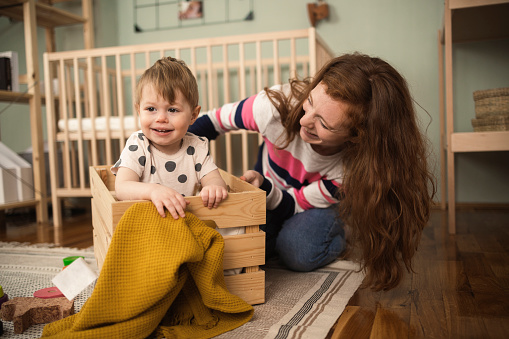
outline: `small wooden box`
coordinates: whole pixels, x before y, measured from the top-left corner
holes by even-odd
[[[223,269],[245,268],[241,274],[225,276],[225,282],[230,292],[237,295],[250,304],[260,304],[265,302],[265,272],[258,267],[265,263],[265,233],[259,229],[259,224],[265,224],[266,212],[266,197],[265,192],[221,170],[221,175],[230,189],[229,197],[215,209],[205,208],[199,196],[185,197],[191,202],[186,209],[202,220],[213,220],[219,228],[226,228],[242,226],[246,228],[245,234],[229,236],[224,236],[225,246],[224,250]],[[140,201],[118,201],[115,197],[115,177],[110,170],[110,166],[95,166],[90,168],[90,177],[92,196],[92,213],[94,233],[94,250],[99,270],[102,266],[115,228],[123,214],[131,205]]]

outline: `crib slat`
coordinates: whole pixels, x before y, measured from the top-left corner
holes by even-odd
[[[149,51],[147,51],[149,50],[145,51],[145,69],[147,69],[151,66],[150,55]]]
[[[240,70],[240,80],[241,78],[240,87],[240,92],[241,98],[245,98],[248,96],[246,88],[245,69],[246,69],[245,62],[245,52],[244,45],[242,42],[239,46]],[[248,131],[244,130],[240,130],[241,138],[242,144],[241,142],[242,156],[242,173],[245,173],[248,169],[248,158],[247,154],[248,146]]]
[[[292,38],[290,41],[290,54],[291,52],[290,61],[290,76],[291,78],[295,78],[297,75],[296,57],[296,53],[295,38]]]
[[[223,48],[223,77],[224,97],[223,104],[225,103],[229,103],[230,101],[230,93],[229,68],[228,49],[228,45],[224,43]]]
[[[310,70],[309,68],[310,74],[316,74],[317,70],[317,64],[316,66],[317,60],[316,38],[316,31],[313,29],[309,29],[308,48],[309,58]]]
[[[65,79],[66,78],[66,74],[64,66],[64,61],[60,60],[59,64],[60,82],[59,89],[61,114],[62,114],[65,126],[63,148],[62,156],[63,162],[64,171],[63,175],[64,179],[64,187],[70,188],[71,186],[70,178],[71,178],[69,154],[70,152],[69,140],[68,121],[67,97],[67,87]]]
[[[83,69],[84,74],[83,75],[83,84],[84,100],[83,98],[84,107],[83,118],[90,118],[90,101],[89,84],[90,80],[88,74],[88,65],[86,61],[85,64],[81,66]],[[91,137],[85,137],[84,135],[84,140],[86,140],[87,150],[87,158],[89,165],[93,158],[92,153],[92,144]]]
[[[102,96],[102,104],[103,114],[101,114],[105,117],[106,127],[106,133],[105,144],[106,158],[104,164],[113,164],[112,149],[111,129],[110,124],[111,111],[110,100],[110,94],[107,68],[106,57],[104,54],[101,58],[101,67],[102,89],[99,93],[104,93]],[[123,121],[120,123],[123,124]]]
[[[135,57],[134,52],[130,52],[132,53],[129,53],[130,57],[130,71],[131,83],[132,103],[132,107],[134,107],[135,100],[136,86],[136,72]],[[139,124],[138,119],[135,119],[135,128],[137,131],[140,127]],[[134,115],[138,113],[134,112],[133,112]]]
[[[242,152],[241,150],[242,156],[242,173],[244,173],[248,170],[250,169],[249,166],[249,159],[248,140],[248,131],[243,130],[241,135],[242,141]]]
[[[124,124],[125,111],[124,106],[124,89],[122,77],[120,56],[118,53],[115,55],[116,71],[116,87],[117,89],[116,94],[117,92],[116,100],[118,108],[118,114],[120,123],[119,153],[121,153],[123,149],[126,139],[125,137],[126,135]]]
[[[191,51],[190,49],[191,55],[191,64],[190,66],[192,73],[196,75],[197,73],[196,55],[196,47],[191,47]]]
[[[249,87],[250,88],[249,95],[255,94],[254,93],[256,92],[257,84],[257,76],[256,65],[251,65],[249,68],[249,80],[250,78]]]
[[[44,70],[46,102],[46,108],[47,112],[46,117],[47,123],[49,167],[51,180],[50,179],[51,195],[51,199],[53,211],[53,218],[54,224],[58,228],[61,224],[61,209],[58,196],[59,195],[52,193],[55,192],[59,184],[57,178],[59,178],[57,151],[56,133],[58,132],[57,125],[58,116],[56,114],[55,100],[52,81],[54,76],[57,76],[57,69],[49,61],[47,53],[43,54],[44,66]]]
[[[111,86],[112,92],[111,96],[112,98],[111,102],[112,106],[112,116],[117,116],[119,115],[118,108],[118,103],[116,99],[118,97],[117,90],[117,80],[116,73],[117,75],[116,68],[114,70],[110,70],[108,76],[111,80]],[[115,65],[117,61],[115,58]]]
[[[96,94],[96,85],[94,77],[94,68],[93,61],[92,57],[88,57],[87,60],[88,89],[89,97],[89,116],[92,122],[95,122],[95,118],[97,117],[97,102],[95,92]],[[91,131],[90,146],[91,152],[92,166],[96,166],[99,165],[98,156],[97,143],[95,123],[91,123]]]
[[[241,99],[245,98],[246,96],[245,72],[245,56],[244,43],[240,43],[239,46],[239,59],[240,67],[239,71],[240,87],[240,95]]]
[[[273,56],[274,80],[274,84],[280,84],[281,82],[280,72],[279,63],[279,51],[278,40],[274,39],[273,42]]]
[[[80,91],[79,74],[79,70],[78,59],[74,57],[73,61],[74,79],[74,83],[75,101],[74,99],[76,115],[78,123],[78,156],[79,178],[79,184],[81,188],[85,188],[85,182],[86,184],[85,175],[85,163],[83,145],[82,115],[81,98]]]
[[[66,93],[68,93],[67,102],[67,107],[68,117],[75,118],[75,114],[73,114],[74,92],[72,86],[71,73],[71,69],[70,71],[71,66],[64,64],[65,74],[65,78],[69,80],[66,81]],[[76,147],[75,142],[71,142],[69,138],[66,139],[69,141],[70,152],[71,178],[71,187],[78,187],[78,173],[77,164]]]
[[[261,46],[261,42],[257,40],[256,45],[256,75],[257,83],[256,90],[254,86],[253,88],[257,93],[261,91],[263,89],[262,78],[262,65]]]
[[[210,43],[207,47],[206,51],[207,55],[207,85],[208,89],[207,93],[208,101],[208,108],[211,109],[214,107],[212,91],[213,86],[212,81],[212,54],[211,47]]]
[[[310,76],[309,71],[309,64],[306,62],[304,62],[303,65],[303,71],[302,76],[305,78]]]
[[[233,167],[232,152],[233,154],[232,147],[232,134],[228,133],[224,135],[225,140],[226,162],[226,168],[227,172],[232,173],[233,171]]]

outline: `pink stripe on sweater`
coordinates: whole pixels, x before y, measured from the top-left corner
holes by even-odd
[[[217,109],[215,113],[216,117],[216,122],[217,120],[222,130],[227,131],[227,130],[223,124],[221,120],[221,109]]]
[[[279,179],[279,178],[273,170],[269,167],[265,175],[267,177],[271,178],[273,181],[278,183],[279,185],[279,187],[288,187],[288,185],[286,183]]]
[[[306,171],[301,161],[293,157],[291,153],[285,150],[276,150],[273,144],[271,144],[266,138],[265,140],[267,147],[271,160],[277,164],[278,166],[287,170],[291,177],[297,180],[302,184],[306,179],[309,182],[313,182],[321,179],[322,175],[318,172],[311,173]]]
[[[303,192],[304,188],[300,189],[301,190],[294,189],[294,193],[296,200],[296,201],[302,209],[307,210],[314,208],[307,200],[305,197]]]
[[[242,110],[242,120],[246,129],[259,132],[258,126],[257,125],[254,119],[253,112],[253,104],[256,97],[256,95],[253,95],[245,100]]]
[[[318,186],[322,195],[328,202],[332,204],[333,204],[337,202],[330,198],[328,190],[323,191],[322,186],[320,182]],[[336,182],[332,181],[333,184],[337,186],[338,186]]]

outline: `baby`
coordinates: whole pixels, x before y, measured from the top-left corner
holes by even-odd
[[[135,109],[139,115],[141,130],[134,133],[129,137],[118,161],[111,169],[116,176],[115,190],[118,200],[151,200],[161,216],[165,218],[165,207],[174,218],[185,217],[185,210],[188,203],[184,197],[193,195],[197,184],[201,184],[202,188],[200,195],[205,206],[210,208],[218,206],[228,195],[226,185],[209,155],[208,142],[205,138],[198,137],[187,132],[189,126],[193,124],[197,118],[201,108],[198,104],[198,91],[196,79],[183,61],[168,57],[159,60],[141,76],[137,84],[135,96]]]
[[[228,195],[227,187],[216,166],[209,155],[208,140],[187,132],[189,126],[193,124],[197,118],[201,108],[198,104],[198,89],[195,77],[187,67],[184,62],[170,57],[159,59],[151,68],[144,72],[137,84],[135,96],[135,109],[138,113],[141,129],[130,136],[118,160],[111,170],[116,176],[115,186],[116,196],[119,200],[151,200],[162,218],[166,216],[165,208],[173,218],[185,217],[185,212],[188,202],[184,197],[194,195],[195,188],[199,183],[202,187],[200,193],[204,206],[215,209]],[[228,235],[244,233],[244,227],[217,230],[223,235]],[[224,271],[226,275],[239,273],[240,269]]]

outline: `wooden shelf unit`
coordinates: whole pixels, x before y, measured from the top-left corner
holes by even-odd
[[[0,16],[5,16],[13,20],[22,21],[24,26],[24,33],[27,76],[22,78],[28,87],[27,93],[0,91],[0,101],[28,104],[30,108],[30,128],[32,151],[32,161],[34,181],[35,200],[0,204],[0,210],[19,207],[36,206],[37,222],[42,223],[47,223],[48,219],[46,175],[44,160],[44,148],[42,116],[41,106],[44,102],[40,89],[40,75],[37,34],[37,26],[44,27],[46,31],[46,52],[55,52],[55,36],[54,31],[55,27],[79,24],[83,24],[85,48],[94,48],[92,0],[82,0],[82,17],[49,5],[51,1],[19,0],[0,0]]]
[[[458,43],[497,39],[509,39],[509,25],[507,21],[509,17],[509,0],[445,0],[444,21],[443,29],[439,34],[439,68],[440,84],[443,84],[445,74],[445,101],[443,95],[443,89],[440,85],[441,118],[441,147],[443,159],[447,158],[447,167],[442,159],[442,181],[443,207],[445,207],[445,193],[447,194],[448,208],[448,223],[449,233],[454,234],[456,230],[455,175],[454,153],[468,152],[509,151],[509,132],[466,132],[459,133],[454,131],[453,80],[453,44]],[[445,66],[443,55],[442,44],[445,48]],[[447,176],[447,193],[445,188]],[[445,103],[445,118],[444,115],[444,101]]]
[[[73,14],[39,1],[35,2],[35,6],[37,25],[41,27],[52,28],[68,25],[83,24],[87,21],[84,17]],[[23,3],[28,1],[16,0],[0,0],[0,15],[8,17],[14,20],[24,21],[24,14]]]

